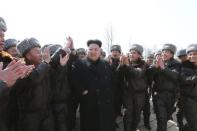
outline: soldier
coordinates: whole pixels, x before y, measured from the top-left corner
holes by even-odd
[[[188,131],[196,131],[197,129],[197,124],[196,126],[197,120],[197,83],[196,85],[197,77],[197,72],[196,68],[197,62],[197,44],[191,44],[193,45],[189,45],[186,50],[188,58],[188,60],[182,63],[181,71],[180,75],[181,73],[181,96],[182,100],[183,108],[184,115],[187,121],[189,127]]]
[[[187,60],[187,56],[186,49],[181,49],[183,50],[179,50],[177,53],[177,56],[181,63],[186,61]]]
[[[120,45],[112,45],[110,51],[111,49],[111,53],[108,57],[108,59],[109,63],[115,67],[114,69],[116,69],[119,64],[119,60],[121,55],[121,49]]]
[[[19,56],[18,52],[17,51],[16,46],[18,42],[16,39],[7,39],[6,41],[5,39],[4,47],[4,51],[8,52],[12,57],[18,58]]]
[[[182,99],[179,91],[178,93],[178,97],[177,106],[178,110],[176,115],[177,119],[177,123],[179,128],[179,131],[184,131],[184,127],[183,120],[184,116],[183,109]],[[187,61],[187,56],[186,49],[181,49],[183,50],[179,50],[177,53],[178,61],[179,59],[180,63],[182,63],[186,61]]]
[[[13,60],[12,56],[3,50],[4,46],[4,33],[7,29],[6,24],[2,17],[0,17],[0,54],[1,70],[2,70],[0,75],[1,85],[0,105],[0,130],[3,131],[7,131],[11,128],[8,116],[9,115],[8,110],[8,102],[10,98],[9,95],[11,87],[12,87],[17,80],[17,79],[26,77],[25,76],[25,75],[30,73],[33,67],[26,67],[22,61],[17,61]]]
[[[81,131],[115,131],[113,104],[113,89],[112,84],[113,86],[112,73],[109,64],[105,61],[101,59],[100,60],[101,50],[101,46],[102,44],[100,40],[89,40],[87,43],[88,49],[87,54],[87,58],[80,60],[76,62],[72,65],[72,79],[71,79],[73,84],[76,89],[75,90],[77,95],[78,95],[80,102],[80,125]]]
[[[154,54],[150,54],[152,53],[148,54],[146,61],[147,65],[149,66],[153,64],[154,56]]]
[[[144,106],[145,97],[145,93],[147,89],[146,72],[147,65],[146,64],[141,58],[142,58],[143,48],[142,46],[137,44],[133,44],[130,49],[129,64],[128,62],[127,64],[128,60],[121,60],[121,64],[119,68],[120,73],[121,73],[125,76],[127,84],[129,84],[123,90],[123,103],[126,110],[125,113],[124,117],[123,115],[124,129],[126,131],[135,131],[137,128],[140,121],[140,118],[141,112]],[[125,59],[124,56],[123,59]]]
[[[110,51],[111,49],[111,54],[108,56],[108,60],[106,60],[110,63],[112,71],[113,71],[114,75],[113,74],[116,84],[115,82],[114,97],[114,102],[115,108],[114,106],[115,112],[116,117],[117,117],[121,115],[122,96],[122,87],[124,83],[123,82],[123,77],[119,76],[121,75],[117,73],[117,68],[120,63],[121,52],[121,48],[120,45],[112,45]]]
[[[54,119],[55,131],[70,131],[69,128],[69,122],[68,117],[69,113],[68,110],[70,94],[70,88],[68,80],[68,66],[67,62],[69,58],[70,54],[70,49],[66,48],[64,48],[60,45],[58,44],[54,44],[49,46],[48,47],[51,58],[50,67],[51,65],[50,72],[50,85],[53,93],[52,102],[51,100],[52,107],[51,105]]]
[[[69,129],[70,131],[74,131],[77,130],[78,126],[78,124],[76,120],[77,120],[77,113],[79,108],[80,102],[80,101],[76,94],[74,93],[76,92],[74,86],[73,87],[72,83],[70,83],[71,95],[69,103],[70,103],[69,108]],[[76,49],[76,51],[72,51],[72,57],[73,57],[71,61],[70,59],[70,70],[71,72],[72,65],[78,60],[82,60],[86,58],[86,50],[83,48],[80,48]],[[71,80],[70,79],[69,77],[69,80],[70,81],[73,81]],[[73,53],[77,52],[76,53],[76,54]]]
[[[51,85],[50,72],[50,66],[49,64],[51,61],[50,53],[48,48],[45,49],[43,56],[41,55],[39,42],[34,38],[30,38],[22,41],[17,45],[17,49],[22,57],[23,56],[25,60],[27,65],[34,65],[35,68],[29,76],[22,80],[17,81],[16,85],[12,88],[10,97],[10,104],[9,104],[11,124],[15,130],[26,131],[40,131],[42,130],[53,131],[54,129],[59,130],[56,123],[54,126],[54,121],[57,122],[56,116],[58,115],[54,115],[54,108],[53,104],[55,104],[54,99],[57,95],[52,94],[56,91]],[[63,67],[67,61],[62,62],[64,58],[60,57],[60,62]],[[59,125],[62,121],[58,119]],[[61,114],[61,111],[57,112]],[[43,57],[43,62],[42,60]],[[60,109],[63,110],[65,109]]]
[[[152,89],[152,83],[147,85],[148,86],[145,96],[145,103],[143,111],[144,120],[144,124],[145,128],[149,130],[151,129],[150,122],[149,123],[150,119],[150,113],[151,115],[150,108],[150,100]],[[148,54],[146,61],[147,67],[148,68],[153,64],[154,56],[154,54]]]
[[[178,74],[180,67],[180,65],[178,61],[177,61],[173,58],[176,51],[176,46],[175,46],[172,44],[164,44],[162,48],[162,58],[158,56],[156,59],[156,63],[153,67],[149,68],[149,73],[151,72],[152,77],[154,81],[153,92],[153,96],[155,109],[157,121],[157,131],[167,131],[167,121],[170,119],[175,102],[175,98],[178,85]]]
[[[79,48],[76,50],[76,54],[78,57],[78,59],[84,59],[86,56],[86,50],[83,48]]]

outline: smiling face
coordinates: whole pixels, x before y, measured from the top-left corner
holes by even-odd
[[[87,57],[92,60],[95,61],[99,59],[101,54],[101,50],[99,46],[97,44],[91,43],[93,44],[90,44],[88,48]]]
[[[187,56],[188,56],[188,60],[196,65],[197,65],[197,51],[193,51],[189,52]]]
[[[167,61],[171,59],[171,57],[172,59],[174,54],[169,50],[163,50],[162,53],[162,57],[164,61]]]

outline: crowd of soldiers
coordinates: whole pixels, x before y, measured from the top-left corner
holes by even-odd
[[[74,131],[76,127],[76,113],[79,107],[80,119],[80,131],[115,131],[118,126],[115,119],[120,116],[123,117],[124,131],[136,131],[141,117],[142,111],[144,116],[144,124],[147,129],[151,130],[150,121],[150,98],[152,97],[153,106],[157,121],[157,131],[167,131],[167,122],[171,119],[175,108],[178,108],[177,117],[178,126],[180,131],[197,131],[197,44],[191,44],[186,49],[176,52],[176,46],[172,44],[164,44],[161,50],[147,56],[145,61],[143,57],[143,47],[138,44],[133,44],[130,49],[128,55],[122,55],[121,45],[112,45],[111,49],[111,53],[107,58],[105,53],[101,48],[103,43],[99,40],[89,40],[87,43],[87,52],[84,48],[74,49],[72,37],[68,37],[65,47],[57,44],[49,44],[41,47],[38,40],[34,38],[27,38],[19,42],[14,39],[10,39],[4,40],[4,35],[7,29],[5,21],[0,16],[0,113],[0,131]],[[188,122],[183,124],[183,118]],[[177,55],[177,59],[174,59],[175,55]]]

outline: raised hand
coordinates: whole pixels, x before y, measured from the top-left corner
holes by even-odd
[[[73,39],[69,36],[65,39],[67,40],[66,44],[66,48],[73,49],[74,47]]]
[[[69,55],[71,54],[67,53],[63,58],[61,54],[60,55],[60,64],[61,66],[65,66],[67,63],[69,59]]]

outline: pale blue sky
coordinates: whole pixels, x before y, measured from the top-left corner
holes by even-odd
[[[27,37],[36,37],[42,45],[50,43],[57,43],[64,44],[66,35],[69,35],[73,37],[76,47],[86,47],[86,40],[95,38],[100,39],[105,43],[105,39],[104,38],[106,30],[109,26],[112,26],[114,34],[115,44],[120,44],[125,52],[129,50],[129,42],[134,43],[138,43],[147,48],[158,48],[164,43],[168,42],[176,44],[179,48],[183,48],[192,43],[197,43],[197,0],[1,0],[0,16],[2,16],[6,21],[8,26],[8,30],[6,33],[6,38],[14,38],[21,40]]]

